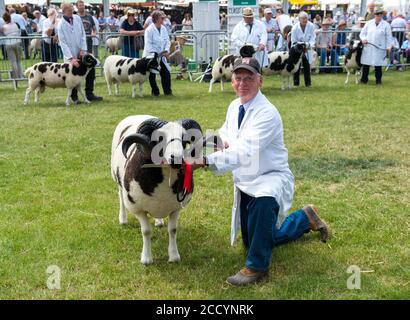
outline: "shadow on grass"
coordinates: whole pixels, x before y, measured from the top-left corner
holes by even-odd
[[[358,176],[376,170],[381,170],[385,168],[392,167],[396,165],[395,161],[382,159],[370,158],[361,158],[353,159],[340,156],[335,157],[302,158],[294,158],[290,159],[290,166],[294,174],[300,178],[298,179],[329,180],[336,180],[345,179]]]

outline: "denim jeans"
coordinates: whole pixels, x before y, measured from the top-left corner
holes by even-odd
[[[341,70],[341,68],[337,68],[338,66],[339,66],[339,56],[341,55],[345,55],[346,53],[346,48],[336,48],[331,50],[331,66],[336,67],[336,68],[335,68],[332,68],[332,73],[335,73],[339,70],[337,69]]]
[[[317,53],[320,57],[320,71],[324,71],[325,70],[324,66],[326,66],[327,54],[327,49],[325,48],[318,48],[317,51]]]
[[[310,223],[308,218],[303,210],[298,210],[287,216],[279,229],[276,228],[276,224],[279,210],[279,205],[274,197],[260,197],[256,198],[241,192],[241,200],[240,204],[242,240],[248,251],[245,266],[257,271],[266,271],[269,267],[272,251],[275,246],[281,245],[298,239],[305,233],[310,231]]]

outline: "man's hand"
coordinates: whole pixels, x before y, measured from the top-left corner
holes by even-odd
[[[367,45],[369,43],[368,40],[364,40],[361,42],[365,45]]]
[[[263,44],[259,44],[258,49],[259,51],[263,51],[265,49],[265,45]]]
[[[80,67],[79,60],[74,58],[69,62],[75,67],[78,68]]]

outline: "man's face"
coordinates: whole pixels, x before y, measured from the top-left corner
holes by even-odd
[[[232,81],[232,86],[236,93],[242,100],[247,101],[254,97],[258,92],[262,85],[263,81],[261,76],[253,73],[245,69],[239,69],[233,74]]]
[[[40,18],[40,13],[37,13],[36,11],[35,18],[38,19]]]
[[[375,6],[374,4],[370,4],[369,6],[369,10],[370,12],[374,12]]]
[[[79,12],[84,12],[85,8],[85,4],[83,2],[79,2],[78,1],[77,6]]]
[[[309,20],[305,17],[301,17],[300,19],[299,17],[300,25],[302,26],[306,26],[308,21]]]
[[[68,17],[71,17],[73,14],[73,7],[71,6],[67,7],[66,7],[63,12],[64,15]]]
[[[246,24],[252,24],[253,22],[253,17],[243,17],[244,20]]]
[[[265,15],[265,19],[268,21],[272,19],[273,14],[272,13],[268,13],[266,14]]]
[[[376,14],[375,15],[375,20],[378,24],[382,19],[383,15],[382,13],[378,13]]]

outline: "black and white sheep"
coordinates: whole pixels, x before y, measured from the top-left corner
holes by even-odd
[[[106,38],[105,46],[107,51],[111,54],[118,54],[120,48],[121,42],[121,38],[119,37],[111,37],[107,39]]]
[[[46,87],[57,88],[67,88],[67,97],[65,102],[66,106],[70,105],[72,91],[75,87],[83,97],[86,103],[89,103],[81,87],[82,83],[89,71],[99,63],[97,59],[92,54],[85,54],[79,62],[79,67],[75,67],[69,63],[54,63],[44,62],[38,63],[28,68],[25,72],[25,74],[28,79],[28,87],[25,95],[24,104],[28,103],[31,92],[34,91],[35,95],[35,102],[38,103],[38,94],[44,92]]]
[[[345,61],[344,61],[346,72],[347,70],[347,77],[345,83],[347,85],[349,81],[349,77],[352,72],[355,72],[356,80],[356,84],[360,83],[359,82],[359,78],[358,78],[361,72],[361,68],[362,66],[361,61],[361,57],[363,50],[363,43],[359,40],[352,40],[349,44],[348,50],[345,56]]]
[[[293,74],[297,72],[300,67],[302,61],[302,57],[306,50],[306,45],[303,43],[298,43],[292,46],[288,52],[271,52],[268,56],[268,66],[263,69],[263,74],[269,75],[276,74],[281,75],[282,79],[282,90],[286,89],[285,88],[285,83],[287,80],[287,86],[290,90],[290,78]]]
[[[180,258],[176,241],[177,221],[181,208],[190,201],[193,192],[183,194],[182,186],[185,178],[184,163],[185,155],[192,156],[189,146],[191,142],[202,140],[201,126],[195,121],[190,119],[184,119],[173,122],[167,122],[149,115],[137,115],[128,117],[121,121],[116,128],[113,138],[112,147],[111,170],[113,179],[117,183],[120,203],[119,218],[120,225],[127,223],[127,216],[126,209],[131,213],[135,214],[140,223],[143,239],[143,247],[141,255],[141,263],[148,264],[152,263],[151,241],[152,229],[147,214],[149,214],[156,219],[155,225],[162,225],[162,219],[169,216],[168,230],[169,236],[169,244],[168,248],[169,262],[179,262]],[[147,168],[142,165],[152,166]],[[196,138],[192,139],[194,133]]]
[[[139,82],[139,96],[142,97],[142,85],[149,77],[150,72],[158,73],[160,68],[160,61],[159,55],[156,53],[140,59],[134,58],[129,58],[124,56],[112,55],[105,60],[104,67],[104,73],[107,84],[109,95],[112,95],[112,84],[115,84],[115,94],[119,95],[119,83],[126,82],[130,82],[132,86],[132,97],[136,97],[136,83]]]

